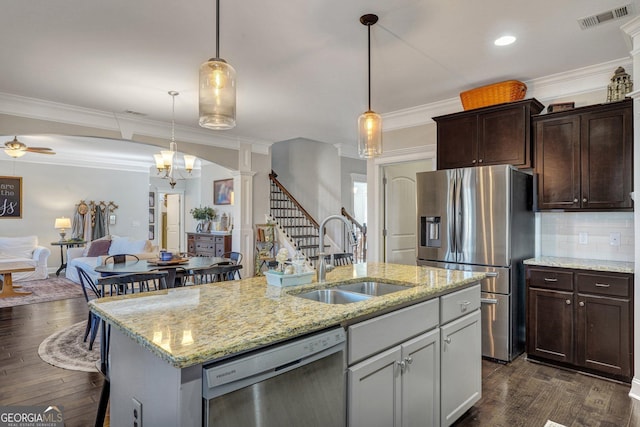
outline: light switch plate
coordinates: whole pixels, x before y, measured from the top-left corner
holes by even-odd
[[[588,233],[584,232],[580,232],[579,235],[579,244],[583,244],[584,245],[588,244]]]
[[[610,234],[610,245],[613,246],[620,246],[621,233],[617,232],[613,232],[611,233]]]

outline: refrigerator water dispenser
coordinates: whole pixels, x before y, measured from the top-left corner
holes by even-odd
[[[440,217],[427,217],[421,216],[421,246],[430,247],[441,247],[440,234]]]

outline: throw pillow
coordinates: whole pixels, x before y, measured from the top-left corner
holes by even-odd
[[[96,239],[88,243],[85,247],[83,253],[83,257],[88,257],[89,251],[91,247],[91,246],[94,242],[106,240],[110,241],[111,239],[111,235],[106,235],[98,239]]]
[[[107,255],[111,244],[111,240],[97,240],[92,242],[88,251],[87,257],[95,257],[105,255]]]

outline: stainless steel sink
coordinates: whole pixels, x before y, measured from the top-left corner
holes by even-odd
[[[410,287],[401,285],[370,281],[366,282],[358,282],[335,286],[338,289],[374,296],[379,296],[410,289]]]
[[[321,289],[295,295],[295,296],[329,304],[345,304],[363,301],[371,298],[371,296],[359,293],[356,293],[343,290],[333,289]]]

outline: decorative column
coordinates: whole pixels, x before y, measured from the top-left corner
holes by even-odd
[[[640,18],[634,18],[621,27],[622,31],[628,35],[631,39],[632,52],[630,52],[633,62],[633,69],[630,73],[635,84],[634,91],[627,95],[633,98],[634,152],[634,196],[633,198],[635,207],[634,212],[634,241],[635,253],[634,258],[636,274],[634,276],[634,314],[633,325],[640,325],[640,276],[637,271],[640,266],[640,213],[639,204],[640,198],[636,197],[636,193],[640,192],[640,90],[637,89],[640,84]],[[634,327],[634,359],[633,363],[634,367],[634,376],[630,393],[631,397],[640,400],[640,327]]]
[[[240,143],[239,148],[239,152],[238,171],[232,173],[234,181],[234,198],[233,217],[236,221],[233,226],[232,238],[234,243],[234,250],[243,254],[243,263],[242,278],[253,276],[254,245],[253,214],[253,178],[256,173],[251,170],[251,144]]]

